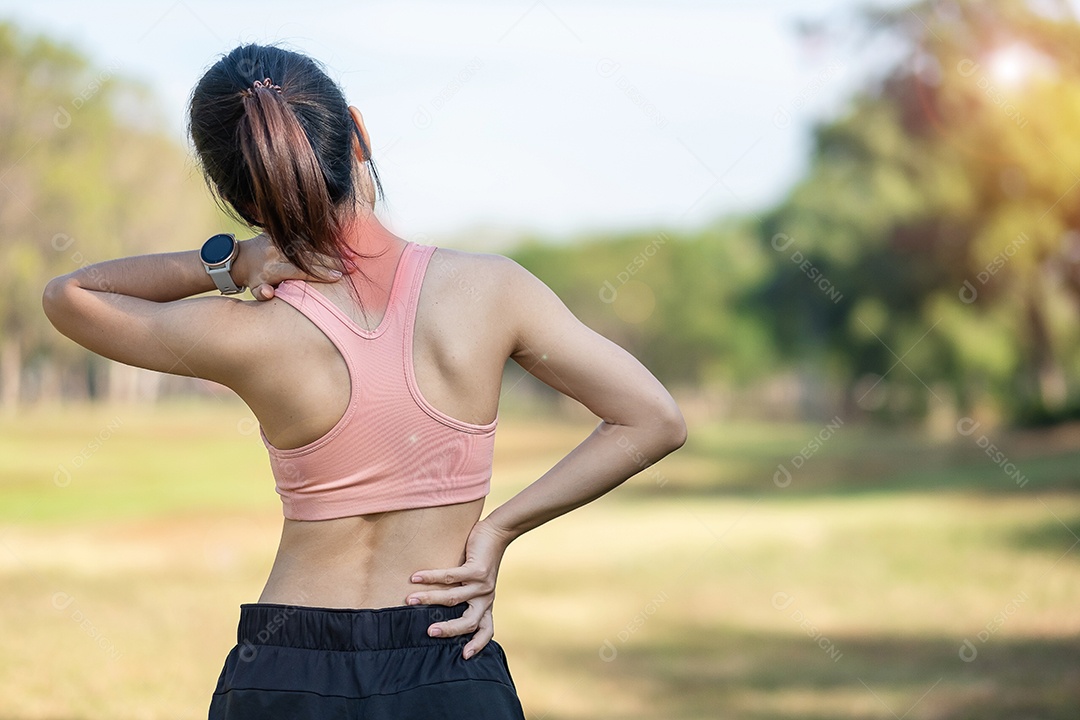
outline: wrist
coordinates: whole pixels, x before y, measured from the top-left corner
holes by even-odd
[[[490,515],[477,523],[483,528],[485,532],[489,533],[500,545],[504,550],[519,534],[499,524],[497,520]]]
[[[252,289],[254,286],[251,281],[250,261],[252,254],[250,251],[250,239],[237,241],[237,254],[232,263],[230,271],[230,275],[237,286]]]
[[[197,249],[189,251],[187,254],[194,257],[194,264],[199,270],[196,275],[199,279],[199,289],[195,292],[189,294],[188,297],[195,295],[218,290],[217,286],[213,279],[206,270],[206,267],[202,260],[201,251]]]
[[[248,289],[241,259],[241,244],[232,233],[218,233],[207,239],[199,250],[200,261],[206,274],[223,295],[232,295],[241,293]]]

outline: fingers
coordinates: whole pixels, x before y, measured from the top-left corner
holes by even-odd
[[[406,601],[407,605],[429,604],[453,606],[483,594],[474,588],[471,589],[467,586],[460,585],[448,590],[431,590],[413,594],[408,597]]]
[[[411,581],[415,583],[440,584],[450,586],[445,589],[421,590],[411,594],[406,599],[406,603],[410,605],[422,603],[426,604],[455,605],[473,598],[489,594],[494,591],[494,579],[483,569],[466,565],[455,568],[419,571],[413,574]]]
[[[252,288],[251,292],[254,298],[259,301],[265,301],[274,298],[274,286],[264,283]]]
[[[452,606],[464,601],[469,598],[464,595],[465,591],[459,580],[461,568],[420,571],[415,572],[411,578],[413,583],[441,584],[455,586],[445,590],[428,590],[410,594],[406,599],[406,603],[410,605],[423,604],[435,604]]]
[[[315,253],[308,259],[311,264],[318,268],[318,272],[307,274],[302,271],[286,258],[282,257],[282,264],[293,272],[292,277],[310,282],[333,283],[341,279],[343,275],[336,267],[341,263],[339,258],[320,253]]]
[[[485,611],[486,603],[481,602],[471,603],[461,617],[433,624],[428,629],[428,635],[434,637],[451,637],[473,632],[477,630],[481,619]]]
[[[495,635],[495,624],[491,619],[491,608],[488,608],[481,617],[480,622],[476,629],[476,633],[469,642],[465,643],[465,647],[461,654],[467,660],[474,655],[484,649]]]
[[[415,571],[411,577],[411,582],[418,583],[453,585],[466,582],[476,582],[482,585],[487,584],[489,577],[489,570],[484,567],[470,563],[458,567],[430,570]]]
[[[487,573],[481,569],[466,565],[461,567],[416,571],[410,581],[417,583],[440,584],[455,586],[446,589],[420,591],[409,596],[406,601],[409,606],[422,603],[453,606],[466,601],[470,603],[462,617],[430,625],[428,635],[435,637],[449,637],[476,632],[463,649],[463,658],[469,659],[487,645],[493,637],[493,622],[491,612],[494,596],[493,588],[489,586]]]
[[[471,640],[466,644],[463,650],[463,657],[467,660],[486,646],[493,637],[493,620],[490,605],[485,611],[481,617],[475,634]]]
[[[464,566],[452,568],[431,570],[415,571],[410,580],[415,583],[423,583],[453,585],[468,579],[472,579]]]
[[[291,265],[281,265],[276,268],[277,272],[271,275],[263,274],[251,288],[252,296],[259,301],[266,301],[275,297],[275,285],[286,279],[299,279],[311,282],[326,283],[338,282],[342,276],[340,272],[335,270],[326,271],[327,277],[320,277],[306,274]]]
[[[334,269],[324,270],[325,274],[325,277],[309,274],[300,273],[300,278],[310,282],[331,283],[338,282],[342,277],[342,273],[339,271]]]
[[[332,283],[341,279],[342,273],[332,267],[331,262],[319,263],[317,273],[306,273],[287,259],[270,266],[270,271],[273,277],[281,279],[297,279],[311,282]]]

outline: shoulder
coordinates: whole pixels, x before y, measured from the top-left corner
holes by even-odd
[[[440,247],[433,255],[428,270],[440,278],[437,283],[439,297],[468,298],[471,302],[455,304],[457,308],[483,309],[476,314],[476,321],[504,328],[518,344],[524,336],[534,334],[538,326],[550,326],[555,334],[581,324],[554,291],[543,281],[515,260],[504,255],[493,253],[470,252]]]
[[[429,262],[427,273],[435,278],[443,292],[458,292],[474,296],[478,299],[483,297],[502,302],[507,295],[532,280],[538,282],[530,273],[513,259],[497,253],[467,251],[438,245]]]
[[[431,267],[441,267],[462,272],[485,273],[498,273],[500,269],[515,263],[512,259],[500,254],[484,252],[469,251],[443,246],[436,246],[436,250],[431,259]]]

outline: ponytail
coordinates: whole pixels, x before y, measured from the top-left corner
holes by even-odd
[[[310,276],[324,277],[327,264],[343,273],[362,312],[364,307],[351,275],[357,274],[369,281],[356,260],[370,257],[351,248],[342,233],[356,205],[358,169],[368,171],[378,199],[383,192],[371,153],[350,114],[342,90],[311,57],[271,45],[248,44],[237,47],[210,67],[194,88],[189,103],[189,131],[205,177],[218,204],[253,227],[262,228],[288,261]],[[358,162],[355,149],[357,141],[363,158]]]
[[[244,116],[239,125],[239,140],[244,159],[250,172],[255,217],[290,261],[304,272],[322,277],[315,269],[317,255],[339,257],[340,225],[321,169],[308,137],[280,91],[260,86],[243,91]]]

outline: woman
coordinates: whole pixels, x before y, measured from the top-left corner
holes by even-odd
[[[373,214],[379,183],[363,118],[313,59],[272,46],[239,46],[209,69],[192,92],[189,130],[208,183],[219,200],[263,234],[237,243],[229,235],[211,237],[201,249],[126,258],[91,265],[51,280],[42,296],[45,313],[60,332],[100,355],[134,366],[212,380],[238,393],[259,421],[286,518],[277,555],[259,602],[241,605],[237,643],[226,658],[210,707],[210,718],[524,718],[502,647],[493,638],[492,610],[500,561],[512,539],[594,499],[683,444],[686,430],[680,411],[665,388],[625,350],[584,326],[542,282],[509,258],[407,242],[386,229]],[[584,404],[602,420],[594,432],[546,474],[480,520],[489,485],[502,373],[508,357],[547,384]],[[254,301],[224,297],[250,287]]]

